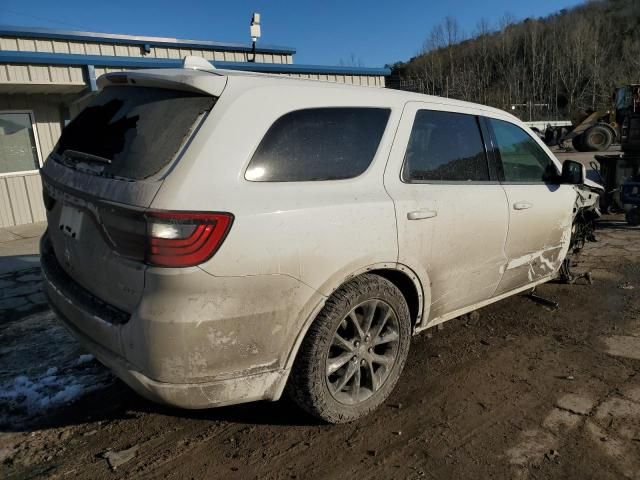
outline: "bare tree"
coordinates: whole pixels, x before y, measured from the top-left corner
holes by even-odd
[[[454,17],[447,17],[429,32],[418,55],[408,63],[395,65],[395,69],[407,89],[479,102],[510,110],[512,105],[519,107],[514,112],[528,118],[564,118],[583,109],[603,110],[609,107],[613,86],[640,80],[640,0],[600,0],[591,1],[540,19],[529,19],[519,22],[509,13],[498,20],[496,28],[492,30],[489,20],[481,19],[468,39]]]

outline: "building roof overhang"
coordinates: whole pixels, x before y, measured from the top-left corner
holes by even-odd
[[[146,45],[168,47],[204,49],[227,51],[252,52],[252,46],[248,44],[234,43],[200,40],[180,39],[168,37],[144,36],[81,31],[44,28],[0,25],[0,36],[9,36],[57,40],[70,40],[116,44],[123,44]],[[296,53],[296,48],[272,45],[256,45],[256,53],[274,53],[292,55]]]
[[[66,54],[43,52],[5,51],[0,51],[0,64],[45,65],[57,65],[86,66],[120,68],[182,68],[182,59],[172,59],[94,55]],[[218,61],[212,61],[213,65],[218,68],[269,73],[300,74],[356,75],[363,76],[386,76],[391,73],[389,68],[374,68],[339,66],[242,62]]]

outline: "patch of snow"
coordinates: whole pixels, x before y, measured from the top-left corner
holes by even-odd
[[[109,382],[109,376],[107,372],[94,369],[65,368],[61,371],[56,367],[51,367],[41,375],[28,376],[20,375],[0,385],[0,402],[3,406],[0,410],[0,421],[8,420],[12,417],[31,417],[53,408],[67,404],[90,392],[106,387]]]
[[[14,425],[30,421],[48,411],[70,403],[88,393],[107,387],[114,381],[109,371],[95,360],[93,355],[87,354],[50,311],[23,318],[13,322],[4,323],[0,322],[0,425]]]
[[[91,361],[95,358],[93,355],[89,354],[83,354],[78,357],[77,364],[82,364]]]

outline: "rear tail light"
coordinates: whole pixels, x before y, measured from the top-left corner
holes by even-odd
[[[152,265],[170,267],[183,267],[197,265],[212,257],[225,239],[233,219],[232,215],[227,213],[195,213],[155,212],[146,216],[149,242],[147,251],[146,262]]]
[[[101,208],[99,213],[102,224],[116,252],[125,257],[143,261],[149,265],[165,267],[185,267],[198,265],[210,259],[221,246],[233,222],[233,215],[226,213],[177,212],[158,212],[134,213],[114,208]]]

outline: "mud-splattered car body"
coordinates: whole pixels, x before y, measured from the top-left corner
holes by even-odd
[[[263,399],[276,400],[281,396],[304,335],[331,294],[347,281],[367,272],[387,278],[403,292],[417,332],[556,277],[569,248],[578,187],[562,182],[560,162],[518,120],[503,111],[464,102],[393,91],[234,72],[179,69],[109,74],[98,82],[107,98],[83,125],[90,125],[109,108],[121,108],[132,100],[140,114],[110,118],[100,129],[128,128],[143,116],[147,105],[158,102],[156,115],[168,115],[163,102],[190,102],[183,119],[154,118],[148,126],[138,125],[138,140],[123,137],[121,144],[91,153],[79,137],[95,133],[81,130],[78,119],[71,123],[42,171],[49,229],[42,240],[42,262],[48,300],[63,321],[92,353],[139,393],[153,400],[187,408],[201,408]],[[341,109],[383,111],[385,120],[364,168],[355,175],[333,178],[261,181],[264,172],[251,165],[266,135],[288,114],[304,111],[332,114]],[[487,178],[445,180],[405,175],[415,121],[422,110],[463,116],[481,143],[473,159]],[[543,158],[546,180],[506,182],[498,146],[500,127],[521,139],[512,141],[516,154],[526,157],[522,172],[535,167],[534,157]],[[175,125],[186,125],[163,162],[151,173],[144,158],[133,173],[108,156],[140,140],[129,154],[140,158],[162,140],[171,143]],[[200,228],[210,249],[201,257],[191,257],[196,233]],[[131,89],[151,100],[122,99],[118,89]],[[518,153],[518,142],[530,142],[531,153]],[[455,137],[452,145],[464,145],[467,139]],[[177,261],[173,252],[187,248]]]

